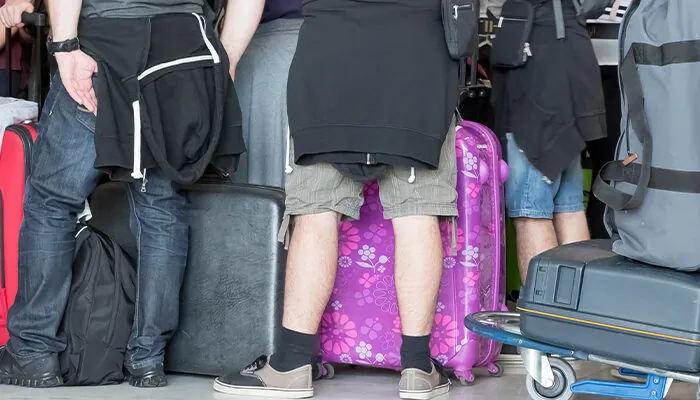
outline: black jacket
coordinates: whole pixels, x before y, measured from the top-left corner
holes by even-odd
[[[370,178],[382,173],[372,168],[383,165],[434,169],[438,168],[441,150],[459,97],[458,63],[450,58],[445,40],[440,0],[306,0],[303,9],[305,20],[300,32],[297,49],[289,72],[288,93],[289,126],[294,146],[295,161],[299,166],[318,163],[347,164],[339,170],[348,176]]]
[[[158,168],[165,172],[173,181],[184,184],[198,180],[210,162],[221,171],[232,172],[236,168],[239,155],[245,150],[241,128],[241,114],[236,93],[228,73],[229,65],[226,53],[204,17],[194,14],[167,14],[148,18],[119,19],[99,18],[81,19],[78,32],[83,50],[98,61],[98,72],[94,80],[98,104],[95,139],[97,157],[95,167],[108,173],[117,180],[142,179],[146,169]]]
[[[525,66],[515,69],[494,69],[492,99],[496,113],[496,132],[501,137],[510,132],[533,166],[549,179],[555,180],[586,147],[586,142],[606,137],[606,112],[599,66],[592,44],[584,25],[577,17],[573,3],[564,0],[565,38],[558,40],[553,6],[551,1],[530,0],[537,3],[534,26],[530,38],[532,53]]]

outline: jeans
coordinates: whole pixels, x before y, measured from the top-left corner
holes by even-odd
[[[95,187],[100,174],[93,166],[96,155],[94,143],[95,116],[78,104],[69,96],[58,75],[54,74],[39,126],[38,138],[33,151],[31,169],[24,200],[24,216],[19,245],[19,281],[17,297],[8,315],[8,327],[11,338],[6,348],[16,359],[25,361],[65,351],[66,339],[57,335],[68,299],[72,275],[77,216],[83,209],[85,200]],[[166,343],[178,324],[179,294],[186,264],[188,241],[188,225],[186,221],[186,200],[160,171],[149,169],[147,192],[141,192],[141,182],[129,184],[129,196],[132,212],[130,224],[138,243],[136,312],[126,356],[126,367],[132,370],[163,362]]]
[[[575,157],[569,166],[550,182],[532,165],[516,143],[512,134],[507,133],[507,152],[510,172],[506,185],[506,202],[507,214],[509,218],[551,219],[555,213],[572,213],[584,211],[583,173],[580,156]]]

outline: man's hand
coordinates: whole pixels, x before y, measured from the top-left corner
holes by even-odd
[[[92,81],[93,74],[97,73],[97,65],[96,61],[86,54],[79,50],[68,53],[56,53],[55,56],[62,82],[70,96],[78,103],[82,105],[95,115],[97,112],[97,101]]]
[[[31,0],[7,0],[4,6],[0,10],[0,22],[6,28],[21,27],[25,25],[22,22],[22,13],[25,12],[30,13],[34,11],[34,7]]]

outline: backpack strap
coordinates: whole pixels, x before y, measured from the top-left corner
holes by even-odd
[[[566,29],[563,11],[562,0],[552,0],[554,14],[555,24],[557,39],[564,39],[566,36]]]
[[[621,84],[624,90],[628,106],[628,120],[633,128],[636,135],[642,146],[641,158],[638,154],[629,154],[627,160],[617,160],[605,164],[596,178],[593,190],[595,197],[616,211],[638,208],[640,206],[648,190],[651,174],[652,146],[652,137],[644,107],[645,103],[642,84],[639,74],[637,61],[640,57],[639,43],[634,43],[620,65],[620,73],[623,80]],[[641,161],[634,193],[630,195],[615,188],[612,183],[616,181],[625,181],[625,168],[638,159]],[[610,179],[610,183],[606,182],[605,178]],[[629,129],[625,134],[629,136]]]

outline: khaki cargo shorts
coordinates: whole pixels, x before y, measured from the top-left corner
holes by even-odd
[[[458,216],[456,182],[457,176],[455,142],[456,132],[454,122],[450,128],[441,151],[439,168],[435,170],[417,169],[406,167],[389,168],[382,177],[378,178],[380,199],[384,209],[384,218],[391,219],[409,216],[425,216],[454,217]],[[364,203],[363,184],[343,175],[331,165],[324,163],[304,166],[293,164],[286,177],[285,188],[286,192],[285,213],[279,236],[280,241],[288,243],[288,229],[291,216],[316,214],[334,211],[347,218],[359,220],[361,207]],[[294,160],[293,142],[290,146],[290,159]]]

